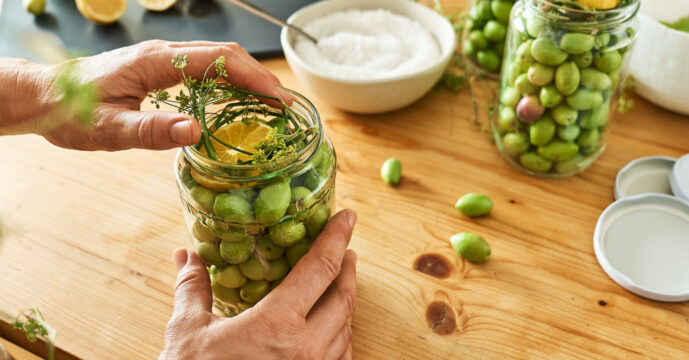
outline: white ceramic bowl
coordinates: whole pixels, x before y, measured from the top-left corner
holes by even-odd
[[[629,60],[628,69],[635,81],[635,91],[644,98],[660,106],[685,115],[689,115],[689,34],[669,28],[658,21],[665,21],[674,22],[680,18],[689,16],[689,0],[647,0],[641,2],[639,18],[641,23],[640,31]]]
[[[299,80],[320,98],[329,104],[340,109],[357,113],[381,113],[401,108],[416,101],[429,91],[442,75],[448,64],[456,47],[455,31],[449,21],[431,9],[407,0],[325,0],[305,7],[291,15],[287,22],[302,27],[314,20],[331,13],[352,9],[368,10],[383,9],[413,19],[428,29],[438,42],[441,54],[440,59],[415,73],[376,79],[347,79],[329,75],[310,66],[296,54],[293,45],[297,35],[283,27],[281,34],[281,43],[287,61]]]

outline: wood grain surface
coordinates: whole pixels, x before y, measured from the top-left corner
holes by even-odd
[[[630,160],[647,155],[679,156],[689,152],[689,119],[670,113],[637,98],[632,112],[614,119],[607,150],[585,173],[563,180],[545,180],[522,174],[504,162],[486,134],[472,120],[468,93],[434,92],[408,108],[384,115],[362,116],[340,112],[323,103],[299,83],[282,59],[264,62],[288,86],[316,102],[338,155],[337,207],[355,209],[360,215],[351,246],[358,254],[358,304],[353,324],[355,359],[472,359],[541,358],[689,359],[689,303],[656,303],[630,294],[608,278],[597,263],[592,249],[592,236],[598,216],[611,201],[615,173]],[[174,151],[79,152],[56,148],[37,136],[0,137],[0,316],[7,322],[22,309],[37,305],[57,332],[57,346],[83,359],[155,359],[162,349],[164,328],[172,310],[175,271],[169,256],[174,248],[189,243],[172,174]],[[463,230],[482,234],[492,246],[492,258],[481,266],[463,261],[449,247],[448,237]],[[483,219],[463,218],[452,206],[457,198],[468,191],[488,194],[495,203],[493,212]],[[422,254],[437,254],[449,265],[447,278],[436,278],[413,269],[415,260]],[[379,178],[379,165],[392,155],[403,163],[403,180],[398,188],[387,187]],[[435,302],[443,306],[433,309],[442,319],[426,319],[428,305]]]

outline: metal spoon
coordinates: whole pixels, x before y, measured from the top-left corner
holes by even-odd
[[[273,15],[261,8],[247,2],[243,0],[226,0],[235,5],[248,12],[276,25],[281,26],[285,26],[297,32],[307,38],[315,44],[317,44],[318,40],[304,31],[300,28],[291,24],[289,24]]]

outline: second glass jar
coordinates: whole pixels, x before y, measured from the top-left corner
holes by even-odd
[[[517,3],[512,12],[501,76],[499,109],[492,123],[493,132],[499,151],[509,163],[532,175],[555,177],[569,176],[580,172],[592,163],[605,148],[605,137],[616,100],[620,83],[620,68],[640,26],[636,17],[639,6],[639,0],[627,0],[615,9],[598,11],[574,8],[544,0],[524,0]]]

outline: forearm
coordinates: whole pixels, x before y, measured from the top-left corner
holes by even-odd
[[[19,59],[0,59],[0,135],[9,134],[17,134],[35,132],[35,128],[41,119],[47,117],[56,106],[57,101],[52,84],[52,71],[50,67]]]

